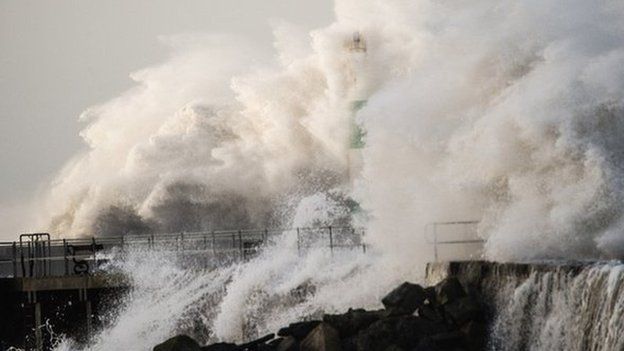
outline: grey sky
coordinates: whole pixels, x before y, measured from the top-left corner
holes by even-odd
[[[128,76],[130,72],[161,60],[165,57],[166,48],[158,42],[157,36],[191,32],[221,32],[237,34],[252,38],[268,48],[272,42],[269,19],[282,19],[299,24],[305,28],[315,28],[331,22],[332,16],[332,0],[302,1],[298,0],[62,0],[0,0],[0,166],[0,239],[15,236],[15,231],[29,229],[28,224],[19,223],[19,212],[24,210],[23,204],[31,200],[40,186],[53,177],[66,161],[84,147],[78,133],[83,126],[77,120],[80,113],[89,106],[105,101],[133,85]]]

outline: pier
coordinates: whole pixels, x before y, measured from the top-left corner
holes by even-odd
[[[123,275],[105,268],[112,258],[121,259],[129,253],[149,255],[152,251],[174,256],[184,268],[210,270],[220,266],[250,259],[256,255],[263,246],[278,236],[290,233],[296,236],[296,249],[300,252],[318,244],[328,247],[331,252],[356,248],[366,252],[366,245],[361,241],[363,230],[349,227],[316,227],[310,228],[275,229],[252,229],[131,235],[95,238],[76,238],[54,239],[47,233],[22,234],[17,241],[0,243],[0,310],[5,311],[0,323],[0,349],[7,349],[10,345],[28,350],[50,350],[54,336],[64,334],[80,341],[86,341],[94,330],[102,325],[101,312],[117,304],[119,299],[133,285]]]
[[[22,234],[17,241],[0,243],[0,309],[5,312],[4,318],[0,319],[0,345],[2,349],[14,346],[29,350],[49,350],[55,335],[63,334],[79,341],[86,341],[93,332],[103,325],[102,312],[120,304],[119,300],[133,285],[122,273],[109,268],[113,260],[122,260],[129,254],[148,255],[153,252],[173,257],[185,269],[213,270],[217,267],[251,259],[265,246],[286,235],[294,239],[293,249],[301,253],[315,247],[327,248],[332,254],[340,254],[340,250],[358,250],[362,253],[367,253],[367,247],[363,239],[365,229],[349,227],[330,227],[319,227],[276,229],[251,229],[131,235],[91,238],[53,238],[47,233]],[[478,257],[483,241],[475,237],[476,221],[431,223],[424,228],[425,245],[430,245],[435,261],[448,259],[450,251],[456,260],[459,255],[466,259]]]

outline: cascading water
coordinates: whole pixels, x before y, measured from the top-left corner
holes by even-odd
[[[589,262],[501,263],[478,261],[467,261],[448,264],[431,264],[427,274],[430,282],[436,282],[448,274],[454,274],[479,293],[490,314],[489,350],[531,350],[618,351],[624,348],[624,264],[620,262],[593,263]]]
[[[624,281],[624,264],[600,264],[577,267],[574,271],[554,267],[551,271],[531,271],[528,277],[507,278],[493,275],[492,280],[501,279],[505,283],[497,285],[498,291],[492,292],[496,297],[497,315],[495,319],[491,338],[492,350],[522,350],[615,351],[624,350]]]

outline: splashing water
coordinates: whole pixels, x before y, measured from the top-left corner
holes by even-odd
[[[87,345],[81,345],[70,339],[64,339],[54,350],[114,350],[119,349],[150,350],[155,345],[178,333],[185,333],[204,343],[222,341],[245,341],[276,330],[286,324],[299,319],[317,317],[324,311],[340,310],[344,305],[351,303],[366,306],[374,305],[384,291],[380,289],[343,294],[365,279],[371,256],[364,256],[360,250],[346,249],[333,253],[324,245],[316,244],[302,254],[298,254],[295,232],[288,232],[275,239],[261,255],[248,261],[212,270],[182,268],[174,253],[142,250],[125,253],[124,259],[114,260],[110,270],[124,273],[128,278],[132,287],[131,292],[120,301],[120,308],[110,313],[108,325],[96,334]]]
[[[59,175],[50,192],[47,213],[55,232],[114,234],[145,231],[200,230],[288,225],[301,198],[339,188],[356,199],[369,215],[369,242],[399,257],[429,256],[418,233],[427,222],[451,219],[481,219],[481,233],[488,238],[488,255],[495,259],[582,258],[622,256],[623,161],[624,71],[624,7],[617,1],[550,0],[509,3],[481,0],[471,4],[433,1],[343,1],[336,1],[336,22],[303,38],[284,26],[276,26],[277,63],[264,58],[263,51],[234,38],[181,36],[166,39],[174,53],[168,62],[132,74],[139,86],[111,101],[88,110],[81,118],[90,124],[82,133],[91,150],[75,158]],[[362,174],[349,185],[349,124],[353,114],[366,131]],[[366,40],[366,53],[355,53],[347,47],[355,30]],[[369,102],[355,113],[353,103],[363,99]]]
[[[207,296],[220,296],[210,307],[200,308],[208,338],[243,338],[247,316],[254,317],[253,329],[264,330],[317,311],[371,305],[391,284],[403,280],[419,280],[423,263],[431,258],[430,247],[424,243],[423,228],[428,222],[463,219],[480,220],[480,234],[487,239],[486,256],[499,260],[528,260],[546,258],[586,259],[624,256],[624,141],[624,7],[620,1],[551,0],[512,2],[481,0],[468,2],[446,1],[336,0],[336,22],[302,37],[284,26],[275,27],[277,62],[267,59],[254,46],[234,38],[185,36],[166,39],[174,53],[168,62],[132,74],[138,86],[115,99],[89,110],[81,117],[90,123],[82,134],[91,149],[71,161],[59,175],[48,196],[47,218],[56,232],[112,234],[160,230],[201,230],[289,225],[293,220],[315,222],[314,218],[301,219],[297,209],[318,217],[316,199],[330,200],[335,188],[358,202],[367,214],[367,240],[376,253],[369,259],[327,257],[323,250],[301,257],[273,249],[248,263],[209,273],[191,274],[160,266],[178,287],[146,288],[158,309],[134,301],[121,313],[114,327],[95,340],[92,349],[110,349],[109,341],[125,345],[138,340],[159,341],[181,327],[176,321],[197,301]],[[362,173],[349,180],[349,126],[352,118],[366,130]],[[306,281],[313,281],[316,291],[301,302],[282,308],[271,302]],[[355,54],[345,47],[356,30],[366,39],[366,54]],[[366,105],[355,113],[353,102],[367,99]]]

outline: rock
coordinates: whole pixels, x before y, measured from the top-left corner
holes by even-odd
[[[275,337],[275,334],[269,334],[250,342],[243,344],[238,347],[239,350],[249,350],[249,351],[253,350],[257,350],[260,345],[262,345],[271,340]]]
[[[444,305],[448,303],[456,300],[467,295],[459,280],[455,277],[450,277],[445,279],[439,283],[435,287],[436,295],[436,299],[439,304]]]
[[[421,339],[413,350],[414,351],[438,351],[438,349],[432,339],[428,337],[424,337],[426,338]]]
[[[337,331],[327,323],[321,323],[300,343],[300,351],[341,351],[341,341]]]
[[[424,289],[419,285],[406,282],[393,290],[381,300],[386,309],[390,311],[394,314],[411,314],[424,303],[426,296]]]
[[[342,348],[343,351],[357,351],[357,343],[356,345],[357,340],[357,336],[353,336],[346,338],[342,338],[341,344]]]
[[[396,345],[393,344],[389,346],[383,351],[404,351],[404,349]]]
[[[278,337],[266,343],[269,345],[277,347],[277,346],[285,339],[281,337]]]
[[[358,351],[383,351],[391,345],[395,345],[405,349],[412,349],[418,344],[419,340],[426,336],[447,331],[446,327],[442,324],[432,322],[416,316],[408,315],[403,315],[382,319],[372,324],[367,328],[359,332],[356,339],[356,347]]]
[[[443,323],[444,321],[444,316],[435,308],[430,304],[428,304],[421,306],[418,310],[418,316],[419,316],[430,321],[438,323]]]
[[[297,339],[292,336],[286,336],[277,346],[276,351],[299,351],[299,343]]]
[[[375,322],[367,328],[359,332],[355,341],[356,349],[359,351],[385,351],[386,348],[396,344],[400,336],[396,330],[396,325],[398,322],[398,317],[392,317]]]
[[[386,310],[368,311],[361,309],[350,309],[344,314],[325,314],[322,321],[308,321],[293,323],[279,330],[277,339],[271,334],[242,345],[220,343],[200,348],[205,351],[479,351],[484,350],[487,344],[487,329],[484,323],[486,319],[478,299],[477,291],[467,291],[455,277],[449,277],[433,287],[423,288],[416,284],[404,283],[392,291],[382,299]],[[197,343],[187,336],[178,336],[154,348],[155,351],[197,351]]]
[[[459,331],[455,330],[451,331],[437,334],[430,337],[433,342],[438,349],[445,349],[443,350],[449,349],[453,350],[454,349],[463,347],[463,334]]]
[[[428,301],[430,305],[434,305],[438,304],[436,296],[436,290],[434,286],[430,286],[425,288],[424,291],[427,303]]]
[[[444,305],[444,310],[446,315],[457,325],[462,325],[469,321],[480,317],[481,309],[477,301],[470,297],[466,296],[453,301]]]
[[[276,351],[276,346],[268,344],[260,344],[256,346],[256,350],[259,351]]]
[[[152,351],[201,351],[199,344],[192,338],[186,335],[179,335],[174,337],[173,337],[162,343],[154,347]]]
[[[462,327],[461,330],[464,335],[466,348],[471,351],[477,351],[484,350],[487,342],[487,329],[485,325],[479,322],[471,321]]]
[[[285,337],[286,336],[292,336],[298,340],[302,340],[314,329],[322,322],[314,320],[316,321],[308,321],[293,323],[286,327],[279,330],[277,334],[279,336]]]
[[[385,311],[381,310],[375,311],[367,311],[363,309],[350,309],[345,314],[334,314],[336,315],[328,314],[323,316],[323,321],[335,328],[338,332],[341,338],[345,338],[356,334],[360,330],[365,328],[385,316]]]
[[[233,351],[238,350],[238,346],[236,344],[228,343],[216,343],[214,344],[202,347],[201,348],[202,351]]]

